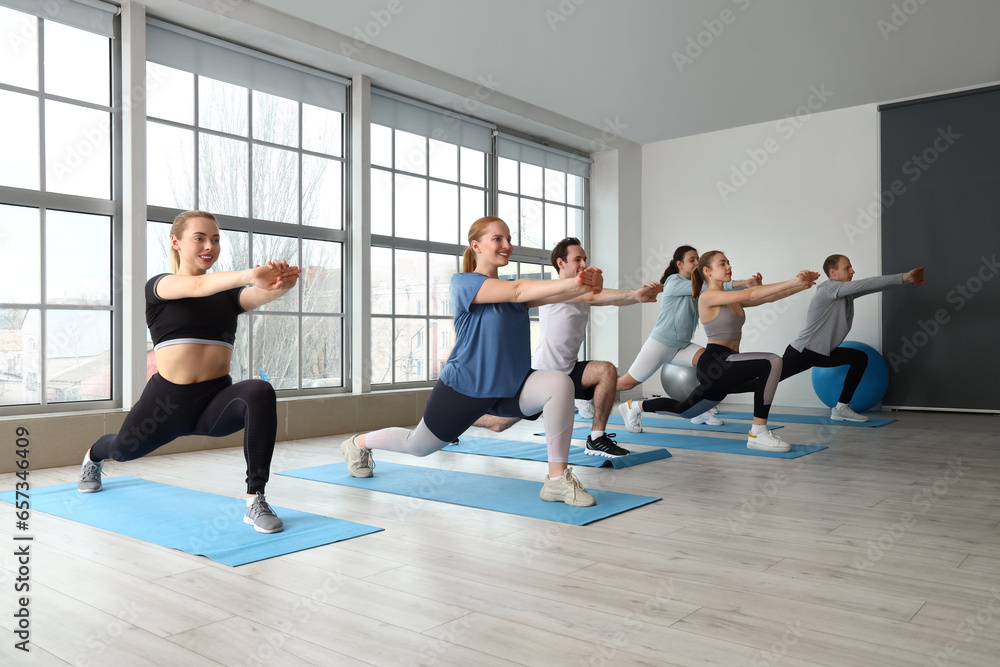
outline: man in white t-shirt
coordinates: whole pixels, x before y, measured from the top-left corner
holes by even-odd
[[[593,416],[593,426],[585,448],[587,454],[613,458],[626,455],[630,452],[622,448],[605,432],[607,421],[615,401],[618,369],[611,362],[579,360],[579,353],[587,331],[591,306],[620,306],[654,301],[663,288],[659,282],[652,282],[634,290],[603,289],[599,294],[587,294],[570,301],[539,307],[540,340],[533,356],[532,367],[537,370],[557,370],[567,373],[573,381],[577,402],[582,417]],[[570,237],[559,242],[550,254],[552,265],[557,269],[559,278],[574,278],[587,267],[587,257],[579,239]],[[515,419],[484,415],[474,425],[502,432],[519,420]],[[593,405],[589,416],[585,411],[591,400]]]

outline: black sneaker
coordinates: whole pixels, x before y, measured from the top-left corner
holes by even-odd
[[[611,437],[617,435],[614,433],[607,433],[598,437],[596,441],[592,440],[591,436],[588,436],[585,448],[585,453],[589,455],[599,456],[607,458],[615,458],[628,455],[630,451],[618,446],[616,441],[612,440]]]

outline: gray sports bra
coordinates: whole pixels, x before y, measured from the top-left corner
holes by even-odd
[[[705,332],[709,341],[720,340],[740,340],[742,335],[742,327],[746,320],[745,314],[741,316],[734,314],[730,308],[724,305],[719,307],[717,316],[712,320],[708,322],[702,323]]]

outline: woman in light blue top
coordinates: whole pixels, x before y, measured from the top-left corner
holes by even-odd
[[[423,457],[447,446],[484,414],[528,419],[543,415],[547,444],[549,473],[539,495],[544,500],[580,506],[593,506],[596,500],[583,487],[567,465],[573,422],[573,384],[566,372],[531,369],[529,308],[569,300],[587,293],[599,293],[604,285],[600,270],[589,266],[575,277],[558,280],[499,280],[498,268],[507,265],[512,248],[508,226],[498,217],[484,217],[472,224],[468,236],[469,244],[463,259],[463,272],[452,276],[451,289],[456,338],[454,348],[428,400],[423,417],[415,429],[386,428],[343,441],[341,448],[353,477],[371,477],[373,465],[371,449],[403,452]]]
[[[731,280],[732,270],[727,257],[720,251],[711,251],[703,254],[693,273],[691,299],[698,299],[698,311],[708,339],[707,347],[697,362],[699,386],[684,400],[661,398],[639,401],[628,401],[619,406],[629,430],[636,430],[642,411],[664,411],[689,417],[700,414],[718,403],[731,393],[754,392],[754,419],[747,441],[747,448],[786,453],[791,447],[766,428],[768,415],[781,372],[781,356],[766,352],[740,352],[742,329],[746,319],[744,309],[785,298],[813,286],[819,274],[808,270],[800,271],[796,278],[776,284],[754,286],[744,291],[736,292],[724,290],[724,284]]]
[[[676,248],[671,262],[660,281],[664,285],[661,299],[660,312],[653,329],[627,373],[618,380],[617,391],[630,390],[653,376],[665,363],[688,368],[696,366],[703,348],[691,342],[698,322],[698,301],[692,298],[691,276],[698,264],[699,258],[697,251],[691,246],[684,245]],[[698,424],[723,425],[723,421],[709,411],[691,418],[691,423]],[[732,282],[732,288],[752,287],[761,283],[761,277],[759,273],[746,280]]]

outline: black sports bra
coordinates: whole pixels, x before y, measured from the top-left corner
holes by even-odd
[[[165,346],[183,343],[195,343],[225,346],[232,350],[237,328],[237,316],[244,311],[240,304],[240,294],[244,287],[239,287],[204,297],[193,297],[168,300],[160,298],[155,291],[160,280],[168,274],[160,274],[150,279],[145,285],[146,311],[146,321],[156,350]]]

